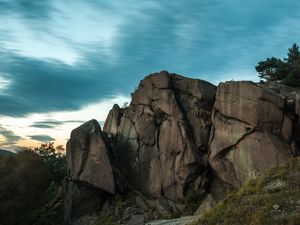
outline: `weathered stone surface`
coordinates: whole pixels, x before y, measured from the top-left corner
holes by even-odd
[[[281,135],[284,139],[286,142],[290,144],[293,140],[293,123],[291,119],[286,115],[284,115],[284,119],[282,123]]]
[[[69,225],[78,224],[85,224],[81,221],[85,219],[79,219],[82,217],[90,215],[90,216],[99,213],[103,204],[105,200],[105,194],[103,191],[86,186],[77,182],[65,180],[63,183],[63,200],[64,216],[65,224]],[[91,221],[93,220],[88,220]],[[87,224],[89,223],[84,223]]]
[[[120,118],[122,114],[122,110],[120,108],[117,104],[114,104],[112,109],[110,111],[104,125],[103,130],[109,130],[111,135],[115,136],[117,134],[119,123],[120,125]]]
[[[213,207],[216,205],[216,202],[214,198],[211,194],[208,194],[196,211],[195,210],[194,216],[201,216],[211,209]]]
[[[213,127],[210,140],[210,151],[209,162],[214,171],[221,180],[226,183],[235,186],[240,186],[246,179],[256,177],[264,173],[271,168],[279,165],[292,156],[291,149],[289,145],[292,141],[292,124],[290,118],[285,115],[284,102],[284,97],[257,85],[252,82],[240,81],[242,82],[231,82],[221,83],[217,90],[216,99],[212,116]]]
[[[216,100],[214,105],[214,109],[221,112],[223,116],[236,119],[260,128],[264,130],[270,131],[274,133],[280,134],[281,125],[283,118],[283,112],[284,100],[283,96],[273,93],[266,89],[254,84],[255,83],[246,81],[234,82],[230,81],[230,82],[221,83],[218,87],[216,95]]]
[[[71,134],[71,137],[67,144],[67,160],[68,176],[70,180],[79,181],[103,190],[110,193],[115,193],[115,184],[112,167],[110,163],[109,155],[107,146],[102,135],[101,128],[96,120],[92,120],[88,122],[73,130]]]
[[[142,215],[133,215],[127,224],[128,225],[142,225],[146,224],[144,222],[144,216]]]
[[[148,225],[188,225],[192,223],[198,219],[198,217],[194,216],[190,216],[188,217],[183,217],[175,219],[169,220],[160,220],[147,223],[145,224]]]
[[[273,134],[265,132],[253,132],[245,138],[238,143],[233,151],[229,152],[227,157],[229,161],[233,164],[237,179],[242,182],[249,178],[255,178],[259,176],[264,174],[273,167],[280,165],[284,163],[290,158],[292,157],[291,150],[288,144],[283,141]]]
[[[132,100],[129,106],[124,108],[114,105],[107,118],[102,132],[96,120],[89,121],[72,132],[67,148],[68,177],[64,190],[65,215],[67,224],[92,224],[97,215],[116,218],[116,224],[138,224],[161,218],[170,218],[177,214],[186,215],[192,203],[185,206],[185,202],[206,197],[194,215],[200,215],[224,197],[234,187],[240,186],[245,180],[262,175],[268,170],[283,163],[293,155],[299,155],[300,137],[300,127],[299,122],[300,110],[299,95],[296,90],[275,84],[269,87],[246,81],[221,83],[218,88],[207,82],[161,71],[160,73],[151,74],[141,81],[137,89],[132,95]],[[174,220],[152,222],[154,224],[185,224],[197,217],[190,217]],[[115,197],[108,194],[117,192],[121,194]]]
[[[151,196],[156,197],[164,196],[169,199],[174,200],[181,200],[185,198],[187,194],[193,193],[195,194],[202,189],[205,182],[207,159],[207,145],[211,126],[210,119],[215,93],[216,87],[208,82],[187,78],[163,71],[156,74],[151,74],[141,81],[139,86],[136,91],[132,94],[132,100],[130,106],[122,111],[121,116],[116,107],[112,110],[107,119],[106,124],[114,124],[114,126],[105,125],[104,130],[108,135],[113,137],[114,148],[114,154],[118,156],[120,166],[128,172],[128,180],[131,187]],[[119,124],[116,129],[116,124]]]

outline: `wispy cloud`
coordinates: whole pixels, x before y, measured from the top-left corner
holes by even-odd
[[[22,137],[15,134],[14,133],[14,132],[5,128],[0,126],[0,135],[1,135],[6,139],[0,142],[1,146],[5,147],[9,147],[14,146],[16,145],[18,141],[22,140]]]
[[[48,142],[55,141],[55,139],[48,135],[30,135],[32,136],[27,136],[29,137],[33,140],[35,140],[41,142]]]
[[[44,128],[49,129],[49,128],[53,129],[57,127],[58,126],[63,125],[69,123],[83,123],[87,121],[79,120],[67,120],[63,121],[53,120],[43,120],[45,121],[39,121],[35,122],[29,126],[31,127],[40,128]]]
[[[103,121],[106,113],[113,101],[105,101],[122,95],[122,100],[131,93],[145,75],[164,69],[184,75],[207,80],[216,84],[223,80],[258,79],[254,67],[257,62],[271,56],[284,57],[287,49],[294,42],[300,43],[299,16],[300,2],[295,0],[286,1],[272,0],[247,0],[243,1],[233,0],[196,0],[176,1],[171,0],[159,1],[149,0],[145,1],[131,0],[118,1],[98,0],[85,1],[77,0],[70,2],[57,0],[33,1],[15,0],[0,0],[0,111],[1,121],[6,115],[12,125],[11,117],[21,119],[32,118],[26,126],[29,136],[36,137],[41,130],[50,135],[48,139],[55,138],[62,135],[57,127],[67,126],[67,131],[74,125],[65,121],[67,117],[71,120],[86,120],[87,115]],[[47,114],[61,115],[57,121],[47,121]],[[26,125],[20,128],[13,131],[19,135]],[[42,114],[42,118],[36,118],[31,115]],[[47,133],[52,128],[56,134]],[[89,108],[93,104],[98,106]],[[9,131],[12,127],[6,127]]]

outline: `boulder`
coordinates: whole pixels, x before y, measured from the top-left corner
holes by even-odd
[[[199,217],[203,215],[216,205],[216,201],[212,195],[210,194],[208,194],[202,202],[201,204],[196,211],[195,210],[194,216],[199,216]]]
[[[283,118],[284,97],[278,94],[273,93],[267,89],[259,86],[252,82],[248,81],[241,81],[235,82],[232,81],[219,84],[216,94],[216,100],[214,106],[214,110],[219,112],[225,117],[233,118],[261,129],[269,131],[280,135],[281,126]]]
[[[106,120],[104,124],[103,130],[109,130],[111,135],[115,136],[117,133],[118,127],[120,123],[120,118],[122,114],[122,109],[116,104],[114,104],[112,109],[110,111]]]
[[[100,126],[96,120],[92,120],[85,123],[72,131],[70,139],[67,144],[67,160],[68,178],[71,180],[78,181],[82,183],[86,183],[89,185],[110,193],[115,193],[115,184],[114,177],[109,155],[108,148],[104,140],[101,130]]]
[[[127,225],[142,225],[146,224],[144,222],[144,216],[142,215],[133,215],[128,222]]]
[[[152,74],[146,77],[140,83],[138,88],[132,95],[132,100],[130,105],[125,109],[120,110],[115,106],[110,112],[105,123],[104,130],[112,139],[112,147],[114,154],[118,159],[119,165],[127,172],[129,185],[133,188],[145,194],[158,198],[162,196],[174,201],[186,199],[187,195],[194,194],[203,189],[207,168],[207,146],[211,125],[210,120],[215,94],[216,87],[208,82],[199,80],[186,78],[182,76],[174,74],[170,74],[166,71],[161,71],[160,73]],[[200,180],[204,182],[195,182]]]
[[[87,223],[83,223],[82,220],[87,216],[97,215],[100,211],[105,200],[106,195],[102,190],[92,188],[80,183],[74,181],[64,180],[63,185],[63,200],[64,220],[66,225],[81,224],[89,224]]]
[[[213,128],[211,133],[209,162],[211,167],[218,177],[226,183],[236,187],[240,186],[243,182],[249,178],[254,178],[265,173],[268,170],[285,162],[288,158],[292,157],[292,152],[289,144],[292,142],[292,127],[291,120],[285,114],[285,102],[283,96],[273,92],[266,88],[261,87],[251,82],[242,81],[238,82],[231,82],[221,83],[218,87],[216,94],[216,99],[212,116],[212,120]]]

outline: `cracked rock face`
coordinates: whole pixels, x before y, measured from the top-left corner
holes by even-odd
[[[112,166],[110,162],[109,156],[108,149],[103,137],[100,126],[96,120],[92,120],[88,122],[73,130],[71,134],[71,137],[67,144],[67,159],[68,179],[71,180],[76,181],[87,184],[93,187],[98,188],[109,193],[115,193],[115,182],[113,174]]]
[[[285,104],[284,98],[280,95],[271,92],[251,82],[243,81],[239,82],[231,82],[221,83],[217,90],[212,119],[213,128],[211,134],[209,163],[219,178],[229,185],[236,186],[240,186],[247,178],[254,178],[264,173],[271,168],[279,165],[283,163],[292,156],[290,145],[292,141],[292,124],[290,118],[286,116],[284,108]]]
[[[104,127],[104,131],[112,138],[113,147],[113,153],[122,168],[127,171],[129,186],[151,196],[158,197],[162,195],[171,200],[180,200],[193,193],[200,193],[206,181],[207,163],[207,146],[211,125],[210,121],[212,106],[213,106],[216,87],[208,82],[187,78],[164,71],[159,73],[150,75],[140,82],[139,88],[133,93],[131,105],[125,109],[120,109],[116,104],[109,114]]]

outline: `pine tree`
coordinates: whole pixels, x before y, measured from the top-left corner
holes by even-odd
[[[291,48],[288,49],[287,57],[282,60],[274,57],[268,58],[264,61],[262,61],[258,62],[258,64],[255,68],[258,73],[259,73],[259,77],[267,81],[280,81],[285,84],[290,86],[299,87],[300,87],[300,55],[299,46],[295,43],[294,43]]]

